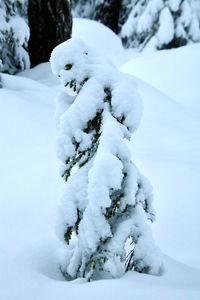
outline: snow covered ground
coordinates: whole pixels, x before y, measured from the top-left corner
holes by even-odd
[[[55,132],[54,115],[55,108],[54,99],[59,87],[57,79],[53,77],[48,63],[42,64],[17,76],[2,75],[4,88],[0,90],[0,129],[1,143],[0,152],[1,160],[0,177],[1,181],[0,202],[0,299],[4,300],[83,299],[119,299],[186,300],[200,300],[200,270],[195,268],[200,268],[200,189],[199,185],[200,149],[200,86],[198,80],[200,76],[200,44],[191,46],[148,54],[130,54],[122,49],[117,37],[102,25],[87,20],[75,20],[73,32],[74,36],[84,37],[85,41],[98,46],[99,51],[113,58],[113,63],[122,66],[121,70],[139,77],[138,82],[139,91],[143,100],[144,108],[143,119],[138,131],[132,140],[133,160],[140,169],[151,181],[153,185],[155,198],[154,205],[157,212],[157,219],[153,227],[155,239],[164,254],[165,275],[158,277],[129,272],[122,279],[85,283],[83,279],[65,283],[58,270],[58,258],[60,246],[54,232],[56,211],[64,184],[59,176],[58,163],[55,153]],[[96,35],[91,27],[94,23]]]

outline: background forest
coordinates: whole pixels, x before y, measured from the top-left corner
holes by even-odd
[[[32,67],[42,62],[48,61],[52,50],[57,45],[70,37],[72,28],[72,16],[76,18],[86,18],[100,22],[108,27],[116,33],[120,38],[125,48],[135,48],[139,51],[152,51],[162,49],[167,49],[179,47],[188,44],[200,42],[200,4],[199,0],[99,0],[35,0],[1,0],[0,5],[0,53],[1,71],[12,74],[30,67],[30,62]]]

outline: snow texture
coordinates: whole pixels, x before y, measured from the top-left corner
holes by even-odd
[[[88,47],[81,40],[71,39],[56,47],[53,52],[50,59],[53,73],[59,77],[61,82],[66,88],[66,93],[62,92],[58,98],[57,121],[59,134],[57,154],[59,158],[63,163],[61,170],[66,183],[66,190],[60,207],[58,233],[62,241],[68,244],[65,257],[62,261],[61,268],[67,278],[85,277],[89,280],[108,276],[115,277],[121,277],[126,270],[133,269],[137,271],[157,275],[161,274],[162,266],[159,252],[155,245],[146,220],[154,221],[155,215],[152,205],[152,193],[150,184],[140,173],[136,167],[131,161],[131,155],[127,142],[131,138],[131,134],[137,130],[141,116],[142,108],[136,85],[133,77],[121,73],[103,57],[99,56]],[[129,238],[132,244],[132,251],[127,262],[126,257],[125,244]],[[72,235],[76,235],[77,241],[76,245],[72,247],[71,242]],[[75,95],[70,97],[67,93],[68,86],[74,91]]]
[[[122,66],[125,62],[125,51],[123,47],[120,39],[112,30],[96,21],[89,20],[77,18],[73,18],[72,38],[81,38],[89,47],[93,49],[101,55],[109,59],[114,65],[118,67]],[[98,39],[95,37],[98,31]],[[95,38],[95,42],[94,41]]]

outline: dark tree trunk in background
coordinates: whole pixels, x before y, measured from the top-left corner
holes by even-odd
[[[118,26],[119,16],[121,4],[121,0],[107,0],[103,1],[98,1],[100,2],[99,4],[97,3],[95,8],[95,12],[94,19],[101,22],[102,23],[107,26],[111,29],[116,33],[118,33]]]
[[[68,0],[29,0],[28,14],[29,20],[30,33],[29,48],[29,53],[32,67],[42,62],[48,61],[52,51],[55,46],[71,37],[72,25],[72,18],[70,5]]]

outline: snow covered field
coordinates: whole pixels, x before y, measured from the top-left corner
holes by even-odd
[[[0,203],[0,300],[85,299],[119,299],[186,300],[200,300],[200,270],[194,268],[200,268],[200,189],[199,185],[200,149],[200,87],[199,83],[200,73],[200,44],[148,54],[140,54],[123,50],[118,38],[108,29],[96,22],[85,20],[74,21],[73,36],[84,38],[85,42],[96,47],[103,55],[107,55],[122,71],[138,76],[138,85],[140,94],[143,100],[144,109],[142,122],[132,141],[133,158],[142,173],[148,177],[153,185],[155,198],[154,203],[157,213],[157,220],[152,227],[156,241],[164,255],[165,273],[162,277],[157,277],[130,272],[120,279],[85,283],[83,279],[65,283],[58,270],[58,258],[60,246],[54,231],[56,211],[64,184],[59,176],[58,163],[55,152],[55,140],[56,134],[54,120],[55,105],[54,99],[59,89],[59,82],[53,77],[48,62],[15,76],[2,75],[4,88],[0,90],[0,124],[1,146],[0,150],[1,160],[0,176],[1,180]]]

